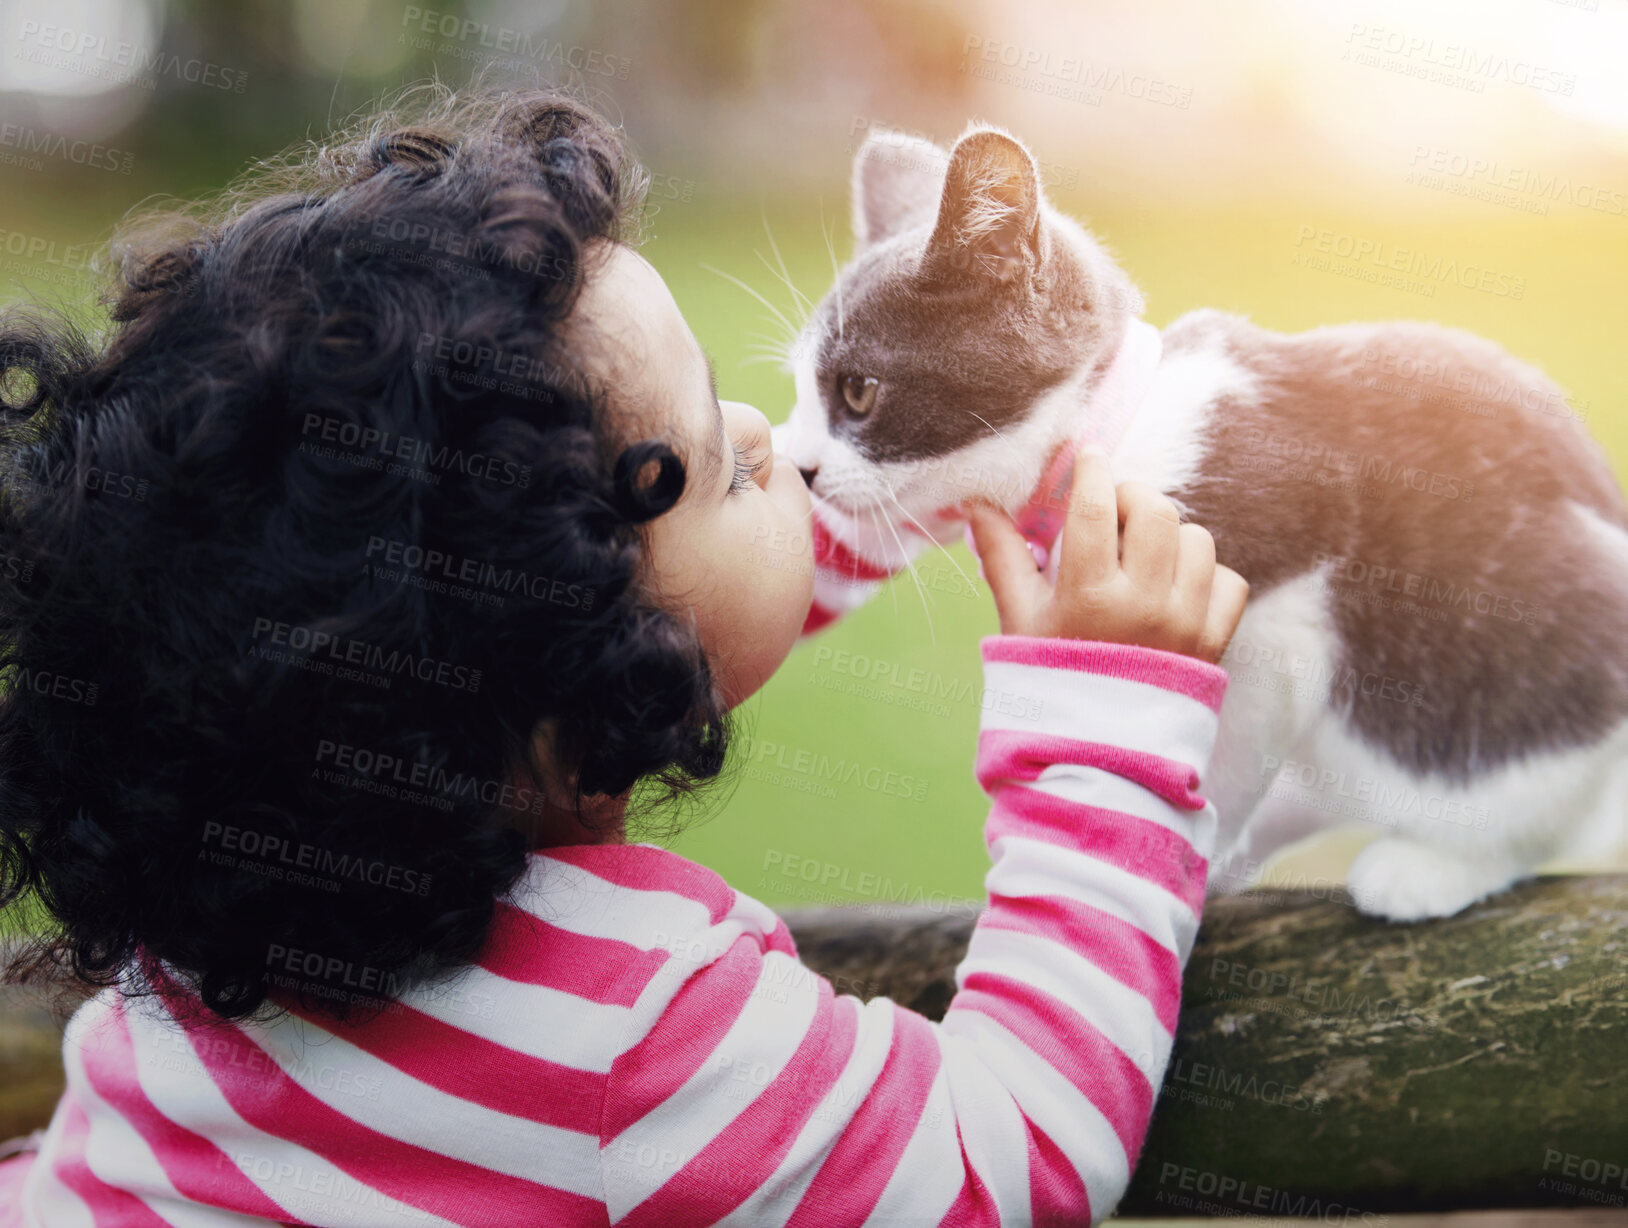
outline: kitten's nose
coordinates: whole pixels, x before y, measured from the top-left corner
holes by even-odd
[[[806,485],[811,488],[818,473],[818,466],[811,468],[805,468],[799,467],[799,472]]]

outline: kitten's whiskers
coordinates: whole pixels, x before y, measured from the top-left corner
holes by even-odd
[[[922,534],[930,542],[944,554],[951,564],[968,584],[975,597],[978,591],[976,585],[955,560],[946,546],[935,538],[904,506],[889,483],[883,478],[883,485],[889,497],[900,511]]]
[[[926,590],[896,527],[891,520],[884,515],[881,522],[890,532],[921,599],[929,627],[930,642],[936,644],[936,636],[930,613],[929,600]],[[880,497],[872,493],[876,509],[885,512]]]
[[[700,267],[721,277],[745,291],[772,313],[784,330],[786,343],[789,348],[795,341],[799,331],[776,306],[755,289],[741,279],[703,261]]]
[[[777,363],[787,371],[791,371],[791,344],[783,338],[774,338],[762,333],[750,333],[749,338],[759,343],[750,347],[754,357],[742,360],[742,365],[754,363],[772,362]]]
[[[765,210],[761,214],[766,235],[778,265],[777,275],[793,295],[794,303],[801,312],[802,321],[805,325],[813,309],[813,304],[799,289],[792,280],[782,254],[772,234]],[[756,253],[765,266],[770,268],[771,273],[776,273],[776,269],[768,265],[768,261],[760,253]]]
[[[878,515],[881,507],[879,499],[872,507],[866,509],[869,513],[873,530],[877,539],[881,539],[880,525],[878,521]],[[888,588],[896,616],[898,612],[897,590],[895,585],[889,583]]]
[[[976,418],[992,433],[1017,455],[1021,456],[1018,450],[1003,433],[974,411],[966,410],[967,413]]]

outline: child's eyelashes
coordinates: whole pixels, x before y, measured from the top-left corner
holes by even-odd
[[[769,449],[762,449],[754,459],[737,444],[732,444],[735,458],[734,474],[731,486],[731,493],[743,493],[754,486],[757,477],[768,463],[769,457]]]

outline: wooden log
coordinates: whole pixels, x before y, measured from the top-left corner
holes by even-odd
[[[1297,1215],[1337,1223],[1371,1223],[1391,1212],[1491,1208],[1622,1206],[1628,1199],[1628,876],[1535,879],[1450,919],[1396,925],[1362,917],[1344,901],[1264,890],[1211,901],[1186,976],[1177,1042],[1142,1155],[1120,1215],[1174,1216]],[[805,962],[842,982],[864,984],[938,1019],[947,1003],[973,921],[922,910],[896,910],[892,919],[872,919],[863,908],[784,911]]]
[[[1341,900],[1266,891],[1211,901],[1187,974],[1177,1045],[1121,1216],[1295,1215],[1333,1223],[1375,1224],[1386,1213],[1453,1209],[1624,1206],[1628,1190],[1628,876],[1536,879],[1449,919],[1401,926],[1363,918]],[[935,1019],[943,1017],[973,919],[925,909],[856,907],[783,910],[806,963],[832,978],[838,992],[888,996]],[[0,1140],[46,1123],[61,1088],[60,1029],[74,991],[10,987],[0,991]]]

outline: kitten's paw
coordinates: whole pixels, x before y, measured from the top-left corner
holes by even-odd
[[[1503,866],[1495,868],[1425,844],[1399,838],[1384,838],[1369,845],[1355,858],[1348,875],[1348,889],[1359,911],[1395,921],[1409,921],[1454,915],[1487,895],[1509,886],[1519,875],[1519,871]]]

